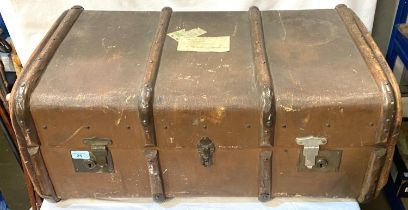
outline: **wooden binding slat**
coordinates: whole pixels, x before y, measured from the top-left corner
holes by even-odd
[[[141,89],[138,107],[140,121],[144,131],[145,143],[145,154],[150,183],[150,187],[153,200],[156,202],[162,202],[165,200],[165,196],[161,174],[160,164],[158,155],[158,151],[154,147],[156,146],[155,133],[153,114],[153,110],[154,88],[159,68],[161,56],[165,40],[168,27],[173,9],[166,7],[162,9],[159,19],[159,22],[155,33],[149,53],[143,80],[143,85]]]
[[[251,41],[253,56],[255,67],[255,74],[257,83],[257,87],[261,95],[260,101],[261,105],[260,121],[261,127],[259,143],[260,146],[269,146],[273,145],[273,135],[275,116],[274,117],[275,109],[275,99],[274,97],[272,81],[269,69],[269,65],[265,45],[263,30],[261,13],[257,7],[251,7],[249,10],[249,17],[250,25]]]
[[[17,140],[19,149],[24,165],[36,191],[41,197],[50,198],[55,200],[59,200],[50,179],[40,149],[41,142],[38,137],[35,125],[31,115],[30,106],[30,100],[31,94],[34,90],[41,76],[57,49],[83,10],[81,6],[74,6],[62,15],[54,24],[28,61],[23,73],[21,77],[16,81],[11,95],[10,110],[13,127],[16,133]]]
[[[145,142],[145,146],[156,146],[155,135],[154,123],[153,114],[153,109],[154,87],[159,68],[162,51],[164,44],[168,27],[172,13],[172,9],[168,7],[164,7],[161,12],[158,25],[152,43],[149,53],[147,62],[143,81],[143,85],[141,89],[138,107],[139,115],[140,120],[144,131]]]
[[[160,165],[159,160],[158,151],[155,149],[146,149],[145,152],[145,157],[147,162],[146,162],[148,170],[150,185],[151,192],[153,200],[156,202],[161,202],[165,201],[165,195],[164,191]]]
[[[271,194],[272,194],[271,190],[272,174],[272,152],[270,151],[262,151],[259,156],[259,173],[258,177],[259,181],[259,187],[258,200],[262,202],[265,202],[271,199]]]
[[[361,21],[354,13],[354,12],[344,5],[339,5],[335,8],[345,25],[349,33],[353,39],[372,73],[373,76],[383,94],[384,107],[382,115],[384,119],[381,130],[382,130],[382,134],[376,144],[386,144],[386,151],[384,165],[378,173],[379,178],[376,186],[369,186],[377,189],[373,190],[365,190],[371,193],[371,195],[360,195],[360,198],[370,199],[372,197],[376,197],[387,182],[388,178],[388,174],[391,166],[396,143],[402,118],[402,110],[401,97],[398,84],[392,74],[391,70],[387,64],[379,49],[372,38],[370,34]],[[377,161],[383,161],[384,158],[376,158]],[[375,177],[367,173],[366,176]]]

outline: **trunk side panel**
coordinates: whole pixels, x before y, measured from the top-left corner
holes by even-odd
[[[181,12],[173,14],[169,26],[168,33],[184,29],[188,30],[199,27],[207,31],[203,36],[230,36],[231,42],[230,51],[221,53],[209,52],[185,52],[177,51],[177,42],[170,37],[166,38],[155,89],[154,112],[154,120],[156,124],[156,132],[158,146],[183,147],[195,147],[200,138],[206,136],[212,138],[216,145],[222,145],[236,147],[257,147],[259,135],[259,118],[260,112],[259,103],[260,97],[256,89],[252,56],[251,51],[248,16],[246,12],[203,12],[197,13]],[[169,144],[170,138],[173,143]],[[241,131],[238,135],[237,131]]]
[[[299,172],[297,168],[299,157],[301,150],[298,148],[275,148],[273,156],[273,161],[272,166],[273,170],[272,179],[272,187],[273,195],[277,197],[295,196],[297,195],[306,196],[329,197],[347,197],[354,198],[358,196],[361,190],[363,180],[368,163],[368,160],[373,149],[372,147],[358,148],[334,148],[343,151],[339,172]]]
[[[144,144],[137,108],[141,81],[143,75],[149,49],[159,16],[159,12],[119,12],[85,11],[78,20],[58,49],[55,55],[49,64],[31,98],[31,111],[42,143],[41,150],[57,194],[60,198],[81,197],[129,197],[148,196],[149,187],[145,160],[142,149]],[[112,145],[108,146],[111,151],[115,172],[110,174],[75,173],[70,150],[89,150],[90,146],[83,143],[83,139],[95,136],[112,139]],[[130,166],[126,161],[130,159],[135,159],[135,166]]]
[[[266,45],[276,100],[277,118],[276,124],[275,143],[279,146],[296,146],[294,138],[313,135],[327,138],[329,146],[365,146],[374,145],[380,137],[377,131],[382,125],[381,117],[382,101],[382,94],[376,84],[369,70],[335,10],[313,10],[311,11],[271,11],[263,12],[264,31],[266,39]]]

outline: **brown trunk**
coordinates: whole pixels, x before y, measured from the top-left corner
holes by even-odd
[[[214,196],[257,196],[262,202],[276,196],[314,196],[358,198],[360,202],[373,198],[383,186],[387,176],[401,119],[400,96],[395,80],[378,49],[359,19],[347,7],[339,6],[334,10],[283,11],[260,11],[253,6],[248,12],[174,12],[168,7],[159,12],[126,12],[69,10],[50,32],[36,51],[13,91],[12,104],[13,125],[18,137],[18,143],[34,186],[41,196],[57,199],[84,198],[152,197],[159,202],[167,197]],[[229,36],[230,42],[228,52],[194,52],[177,50],[179,42],[166,35],[184,29],[188,31],[198,27],[207,31],[201,37]]]

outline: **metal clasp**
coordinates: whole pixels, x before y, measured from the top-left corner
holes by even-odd
[[[208,166],[212,165],[213,161],[213,154],[215,150],[215,147],[212,141],[207,137],[203,137],[199,142],[197,145],[198,152],[201,158],[201,162],[204,167],[208,167]]]
[[[74,164],[75,171],[80,172],[106,173],[110,173],[113,172],[113,163],[111,154],[107,146],[112,144],[112,140],[107,138],[93,137],[83,139],[83,143],[90,146],[90,150],[84,152],[88,153],[88,158],[73,158],[72,160]]]
[[[94,160],[97,166],[106,166],[108,165],[108,161],[107,156],[108,158],[109,153],[107,149],[107,145],[113,144],[111,139],[94,137],[91,138],[87,138],[83,140],[83,143],[91,146],[91,152],[95,158],[95,160]]]
[[[319,146],[321,145],[325,145],[327,142],[326,138],[321,137],[307,136],[309,137],[304,137],[296,138],[296,143],[299,145],[303,145],[303,155],[305,158],[304,164],[308,169],[312,169],[315,166],[316,162],[316,156],[318,156],[319,150]]]

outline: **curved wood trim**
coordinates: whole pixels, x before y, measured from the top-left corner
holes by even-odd
[[[31,115],[30,106],[30,97],[47,65],[51,59],[60,44],[72,26],[83,10],[81,6],[75,6],[62,14],[53,25],[31,56],[28,61],[21,75],[16,82],[11,95],[10,106],[11,120],[16,134],[18,146],[22,160],[29,176],[37,193],[42,197],[58,200],[58,199],[48,174],[40,149],[41,144],[37,134],[35,125]]]
[[[368,44],[374,52],[376,58],[383,70],[391,86],[394,97],[394,104],[391,102],[392,105],[394,105],[393,116],[394,120],[392,126],[390,126],[389,135],[389,139],[387,149],[386,161],[381,173],[381,176],[377,186],[376,193],[376,197],[380,192],[383,187],[384,187],[388,180],[388,176],[392,163],[396,143],[398,138],[403,115],[401,95],[398,82],[396,80],[390,68],[380,50],[376,44],[368,30],[354,12],[352,12],[355,20],[357,24]]]
[[[383,133],[380,137],[385,139],[385,142],[382,141],[378,143],[386,143],[386,151],[384,164],[378,176],[371,176],[379,179],[378,180],[376,186],[368,186],[371,188],[375,188],[374,195],[368,196],[363,196],[367,199],[377,196],[385,185],[388,179],[388,176],[392,161],[396,143],[402,119],[402,107],[401,96],[398,83],[397,82],[377,45],[375,43],[367,29],[355,13],[344,5],[337,5],[336,10],[345,24],[349,32],[356,44],[367,64],[372,72],[374,78],[384,94],[384,99],[383,116],[384,120],[382,129]],[[384,161],[384,157],[382,160],[378,159],[380,161]]]

